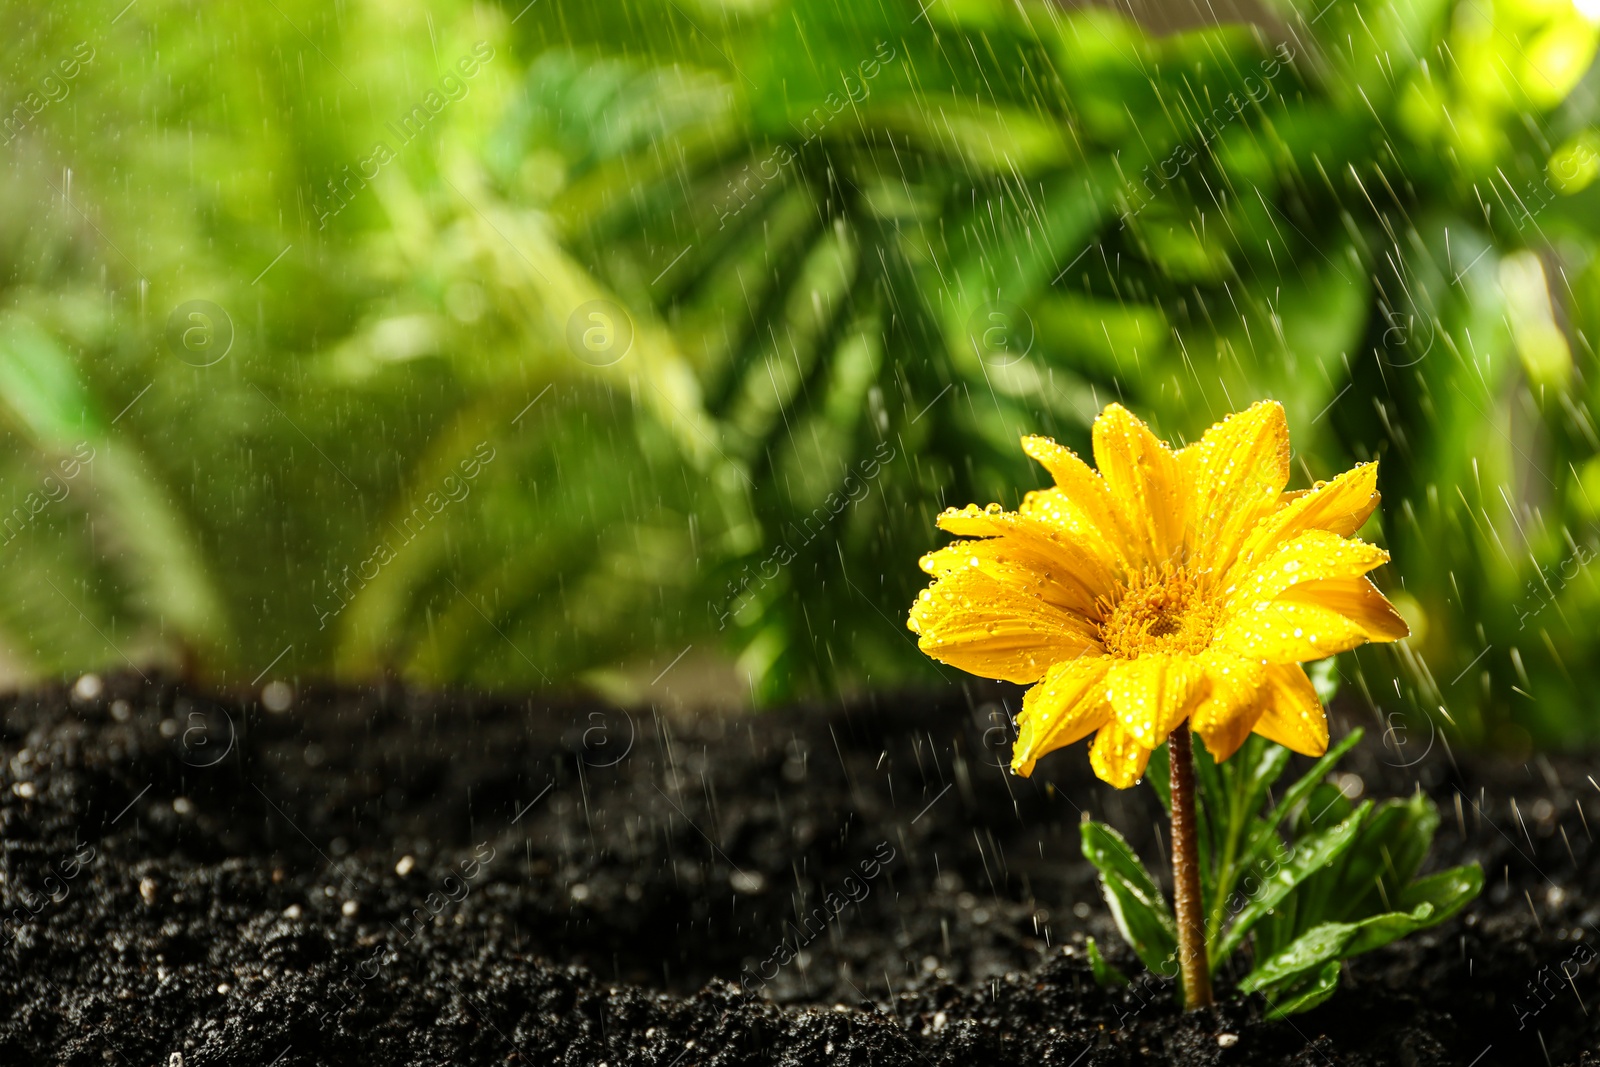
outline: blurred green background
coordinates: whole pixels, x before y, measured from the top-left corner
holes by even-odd
[[[1395,553],[1381,578],[1415,629],[1410,641],[1344,658],[1339,671],[1378,712],[1445,714],[1465,741],[1518,752],[1598,736],[1600,439],[1595,428],[1600,220],[1595,0],[1335,0],[1267,4],[1242,23],[1206,26],[1190,7],[1127,10],[1002,0],[629,0],[221,5],[6,3],[0,133],[0,659],[13,682],[84,669],[177,668],[219,685],[336,675],[517,689],[588,684],[614,697],[772,700],[958,677],[920,656],[903,624],[942,506],[1017,500],[1044,479],[1019,453],[1018,435],[1044,432],[1084,450],[1093,414],[1117,398],[1178,441],[1261,396],[1288,406],[1299,486],[1379,456],[1385,505],[1364,533]]]

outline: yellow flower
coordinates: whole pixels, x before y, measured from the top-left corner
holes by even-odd
[[[1232,755],[1252,730],[1303,754],[1321,755],[1329,734],[1322,706],[1301,664],[1372,642],[1407,637],[1406,623],[1364,574],[1388,560],[1387,552],[1351,537],[1377,505],[1376,464],[1362,465],[1307,491],[1285,492],[1289,471],[1288,430],[1282,406],[1268,400],[1227,418],[1190,446],[1174,452],[1126,409],[1113,403],[1095,420],[1092,438],[1098,473],[1052,439],[1025,436],[1022,449],[1051,473],[1056,486],[1028,493],[1018,513],[992,505],[944,511],[940,528],[966,538],[923,557],[921,567],[936,579],[912,607],[908,624],[927,655],[975,674],[1032,685],[1025,698],[1011,767],[1026,776],[1041,756],[1095,733],[1090,762],[1099,778],[1124,789],[1140,780],[1151,752],[1186,718],[1218,760]]]

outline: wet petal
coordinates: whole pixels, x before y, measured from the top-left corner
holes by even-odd
[[[1262,689],[1263,711],[1253,727],[1255,732],[1302,755],[1321,756],[1326,752],[1329,739],[1327,720],[1320,701],[1311,682],[1301,667],[1291,664],[1269,666],[1266,671],[1266,682]]]
[[[1119,727],[1144,747],[1152,750],[1164,742],[1172,730],[1187,718],[1206,693],[1206,670],[1194,657],[1179,654],[1147,653],[1136,658],[1116,660],[1107,677],[1108,693]]]
[[[1109,722],[1113,714],[1105,693],[1104,680],[1111,661],[1105,656],[1086,655],[1078,659],[1052,665],[1042,680],[1026,693],[1022,712],[1018,717],[1019,735],[1013,750],[1012,770],[1022,775],[1029,776],[1037,760],[1048,753],[1076,742]]]
[[[1137,784],[1143,775],[1152,750],[1142,746],[1112,720],[1099,730],[1091,747],[1090,755],[1091,765],[1096,775],[1104,781],[1118,788],[1125,789]]]
[[[1265,681],[1267,668],[1258,661],[1248,660],[1221,650],[1210,650],[1197,658],[1205,669],[1209,685],[1208,695],[1195,709],[1191,717],[1193,730],[1200,735],[1213,758],[1220,761],[1229,758],[1247,738],[1263,707],[1260,691]]]
[[[1280,544],[1312,530],[1321,530],[1341,536],[1349,536],[1362,526],[1380,501],[1376,488],[1377,464],[1373,462],[1361,465],[1311,489],[1284,495],[1288,501],[1269,517],[1261,521],[1250,534],[1235,566],[1245,566],[1277,549]]]
[[[1279,545],[1278,549],[1242,574],[1236,574],[1236,584],[1226,590],[1228,608],[1233,611],[1246,611],[1264,606],[1300,584],[1322,580],[1358,577],[1388,561],[1388,553],[1378,547],[1323,531],[1308,531]]]
[[[1033,517],[970,505],[964,509],[947,509],[937,520],[942,529],[981,540],[956,542],[922,558],[921,567],[938,578],[969,566],[977,566],[998,581],[1027,589],[1062,607],[1086,616],[1094,611],[1097,600],[1111,591],[1115,580],[1103,561],[1076,542],[1071,533]]]
[[[944,577],[920,595],[909,614],[908,627],[919,635],[918,648],[933,658],[978,675],[1021,683],[1037,681],[1051,664],[1101,650],[1093,627],[1082,619],[971,567]]]
[[[1109,569],[1125,569],[1129,560],[1136,555],[1130,534],[1103,478],[1069,449],[1046,437],[1028,436],[1021,439],[1024,452],[1045,467],[1056,483],[1055,488],[1029,492],[1020,513],[1051,522],[1069,531],[1085,549],[1100,558]]]
[[[1367,577],[1346,577],[1303,582],[1292,587],[1279,598],[1280,602],[1310,604],[1335,612],[1359,626],[1370,640],[1381,642],[1398,640],[1409,636],[1409,626],[1394,607]]]
[[[1289,477],[1289,434],[1283,407],[1275,401],[1263,401],[1214,425],[1198,442],[1177,452],[1177,462],[1192,496],[1189,562],[1198,572],[1224,568],[1233,560],[1258,522],[1273,512]]]
[[[1213,647],[1221,647],[1245,658],[1280,664],[1298,663],[1318,659],[1357,647],[1371,639],[1361,626],[1328,608],[1309,604],[1281,600],[1237,616],[1218,630]]]
[[[1093,429],[1094,453],[1098,469],[1114,501],[1122,525],[1129,531],[1130,566],[1153,567],[1182,562],[1186,509],[1182,481],[1174,454],[1139,420],[1118,404],[1111,404],[1097,417]]]

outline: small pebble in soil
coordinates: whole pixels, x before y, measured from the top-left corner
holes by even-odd
[[[343,903],[341,907],[341,914],[346,917],[353,917],[359,913],[359,903],[352,900],[348,900]]]
[[[152,906],[156,903],[157,895],[157,883],[149,877],[141,878],[138,888],[141,898],[146,905]]]
[[[71,694],[78,700],[85,702],[93,701],[100,696],[103,691],[103,683],[98,675],[92,673],[81,676],[75,683]]]
[[[1238,1034],[1228,1033],[1222,1033],[1217,1035],[1217,1042],[1220,1047],[1225,1048],[1230,1048],[1238,1044],[1239,1038]]]
[[[411,855],[405,855],[395,864],[395,873],[401,877],[405,877],[414,869],[416,861]]]

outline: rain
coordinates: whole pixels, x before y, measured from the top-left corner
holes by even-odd
[[[1362,1065],[1582,1067],[1599,1056],[1600,579],[1600,2],[1589,0],[276,0],[260,5],[11,2],[0,61],[0,1063],[157,1065],[447,1064]]]

